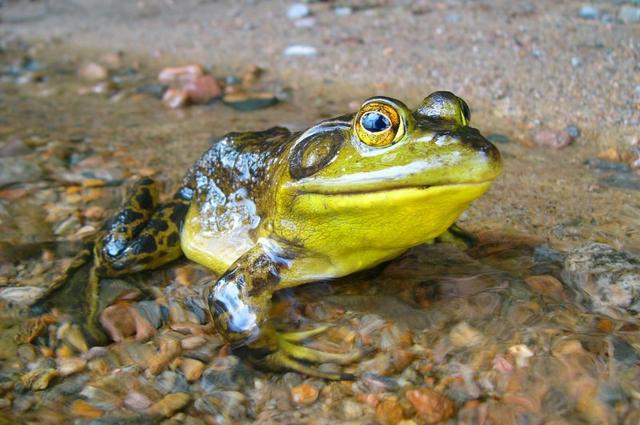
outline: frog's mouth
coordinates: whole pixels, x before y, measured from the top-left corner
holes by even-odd
[[[297,191],[297,195],[311,195],[334,196],[345,196],[368,195],[382,194],[406,190],[425,191],[432,189],[442,188],[459,189],[488,186],[492,183],[492,180],[485,181],[443,184],[421,185],[411,185],[387,187],[381,187],[372,189],[366,188],[340,190],[333,186],[327,187],[317,187],[313,189],[301,189]]]
[[[335,177],[313,176],[289,183],[289,188],[299,195],[312,194],[330,196],[341,196],[386,193],[407,189],[427,191],[440,187],[470,187],[474,185],[489,185],[501,171],[501,167],[493,166],[485,162],[475,163],[468,163],[463,166],[452,167],[455,162],[447,164],[441,159],[436,158],[431,160],[419,160],[404,165],[394,166],[379,170],[360,172]]]

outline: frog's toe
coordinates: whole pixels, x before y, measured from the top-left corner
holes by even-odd
[[[334,380],[354,380],[353,374],[337,372],[324,372],[318,369],[317,365],[323,363],[332,363],[343,365],[352,363],[362,357],[362,353],[359,349],[341,353],[324,351],[308,347],[297,343],[325,332],[330,326],[321,326],[310,330],[293,332],[278,332],[272,329],[262,334],[262,342],[255,342],[248,345],[247,351],[254,364],[273,370],[280,370],[285,369],[316,377]]]

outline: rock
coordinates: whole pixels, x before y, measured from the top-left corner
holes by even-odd
[[[538,276],[529,276],[524,279],[528,286],[536,292],[541,294],[547,296],[560,299],[564,297],[563,286],[561,282],[553,276],[549,275],[540,275]]]
[[[181,374],[168,370],[158,375],[155,379],[154,386],[161,394],[166,394],[174,392],[189,392],[189,385],[185,377]]]
[[[182,351],[180,343],[176,339],[166,336],[159,341],[159,351],[156,356],[152,357],[148,362],[148,370],[151,374],[156,375],[165,369]]]
[[[510,138],[507,136],[502,134],[494,133],[493,134],[489,134],[486,139],[494,143],[502,144],[506,144],[510,143]]]
[[[608,172],[611,171],[619,173],[627,173],[631,172],[631,167],[627,164],[616,161],[614,161],[598,158],[589,158],[583,162],[590,168],[600,171]]]
[[[573,67],[578,67],[582,65],[582,60],[580,57],[574,56],[572,58],[571,56],[570,62]]]
[[[454,414],[454,405],[452,401],[443,395],[429,388],[421,388],[423,389],[410,390],[406,392],[406,396],[415,409],[418,415],[424,419],[427,424],[433,424],[447,420]]]
[[[43,172],[39,165],[33,160],[29,160],[18,157],[2,157],[0,160],[0,187],[7,185],[36,181],[43,177]]]
[[[334,10],[336,16],[348,16],[352,14],[353,13],[353,9],[351,7],[347,6],[336,6]]]
[[[575,140],[579,137],[580,137],[581,133],[580,129],[575,125],[571,124],[567,126],[565,130],[569,136],[570,137]]]
[[[167,84],[148,83],[140,86],[136,89],[136,93],[147,94],[155,97],[159,99],[163,99],[164,95],[168,88]]]
[[[140,315],[152,326],[157,329],[161,327],[166,320],[168,315],[168,312],[165,306],[160,306],[157,302],[149,300],[144,301],[135,302],[134,306]]]
[[[379,403],[376,408],[376,416],[379,421],[384,425],[395,425],[404,419],[403,411],[398,401],[397,397],[391,396],[386,398]]]
[[[46,291],[46,289],[41,287],[23,286],[25,287],[11,287],[0,289],[0,299],[12,304],[19,306],[29,306],[36,302]]]
[[[167,395],[148,409],[146,413],[154,414],[158,414],[165,417],[173,416],[175,413],[183,409],[191,400],[191,396],[186,393],[173,393]]]
[[[31,389],[35,391],[43,390],[47,388],[53,379],[54,379],[60,375],[57,370],[50,368],[39,368],[25,374],[21,377],[21,381],[24,386]]]
[[[304,4],[300,3],[293,3],[287,10],[287,18],[294,20],[299,19],[310,15],[310,11],[308,6]]]
[[[251,111],[261,109],[272,106],[278,103],[278,98],[271,93],[265,92],[260,93],[236,93],[225,95],[222,100],[226,105],[230,106],[239,111]]]
[[[203,345],[207,341],[204,337],[200,336],[191,336],[181,340],[181,345],[183,349],[183,350],[187,351],[188,350],[192,350],[198,348]]]
[[[23,138],[13,137],[1,144],[0,147],[0,157],[13,157],[18,156],[25,155],[31,152],[30,147],[24,143]]]
[[[221,389],[226,389],[237,390],[250,383],[253,382],[253,376],[244,364],[235,356],[216,357],[204,372],[200,381],[203,392],[211,393]]]
[[[163,102],[170,107],[174,109],[181,108],[187,106],[189,101],[189,94],[183,89],[170,88],[166,90],[162,98]]]
[[[291,397],[293,402],[299,405],[309,405],[313,403],[317,400],[319,393],[318,389],[311,385],[304,382],[303,384],[290,388]]]
[[[636,190],[640,190],[640,176],[634,174],[628,173],[622,174],[615,174],[602,177],[597,181],[603,185],[624,189]]]
[[[364,416],[365,412],[362,405],[353,400],[349,399],[345,399],[342,403],[342,410],[344,418],[348,420],[354,420],[359,419]]]
[[[294,25],[298,28],[310,28],[314,27],[316,23],[316,19],[313,17],[306,17],[296,20],[295,19]]]
[[[460,322],[451,329],[449,336],[450,340],[453,345],[458,348],[469,347],[475,346],[481,344],[485,341],[485,337],[477,330],[465,322]]]
[[[621,7],[618,17],[621,21],[625,23],[631,23],[640,22],[640,8],[627,5]]]
[[[290,45],[285,49],[284,54],[286,56],[314,56],[317,54],[317,50],[315,47],[306,45]]]
[[[597,19],[600,17],[600,13],[599,9],[591,5],[582,5],[579,10],[579,16],[584,19],[593,20]]]
[[[557,131],[549,129],[540,129],[535,131],[532,138],[535,145],[540,147],[556,149],[560,149],[569,145],[573,140],[566,131]]]
[[[579,300],[593,311],[608,314],[613,314],[619,309],[624,309],[635,314],[640,313],[640,255],[629,252],[616,250],[608,245],[596,243],[582,245],[569,252],[565,259],[562,274],[563,280],[577,291]]]
[[[528,366],[529,358],[533,356],[534,354],[526,345],[522,344],[516,344],[518,345],[510,346],[508,350],[510,354],[512,354],[515,359],[517,366],[521,368]]]
[[[101,313],[99,319],[102,326],[113,341],[118,342],[130,336],[134,336],[138,340],[144,340],[149,338],[155,334],[156,328],[149,323],[138,311],[132,304],[122,302],[106,307]]]
[[[87,363],[85,359],[79,358],[74,358],[60,359],[60,357],[57,361],[57,369],[60,375],[64,377],[83,371],[85,368]]]
[[[130,391],[125,398],[124,401],[125,406],[132,410],[138,411],[142,411],[146,409],[151,406],[152,402],[147,396],[139,392],[135,391]]]
[[[194,80],[183,83],[182,88],[187,94],[190,101],[194,103],[205,103],[213,99],[218,97],[222,94],[222,90],[214,77],[210,75],[197,76]]]
[[[181,358],[180,361],[180,367],[185,377],[189,382],[193,382],[199,379],[203,372],[204,368],[204,364],[198,360],[187,358]]]
[[[84,418],[91,419],[101,417],[104,413],[103,411],[91,405],[83,400],[75,400],[71,406],[71,413],[76,416]]]
[[[192,81],[199,77],[204,75],[204,70],[202,66],[198,64],[186,65],[188,66],[166,68],[161,71],[158,76],[158,80],[162,83],[168,84],[175,83],[182,83]]]
[[[81,66],[78,70],[78,76],[88,81],[97,81],[104,80],[108,78],[108,70],[104,67],[94,62],[90,62]]]

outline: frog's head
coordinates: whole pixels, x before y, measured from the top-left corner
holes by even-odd
[[[499,151],[475,129],[468,126],[470,115],[468,104],[450,92],[436,92],[428,96],[413,112],[399,100],[383,97],[375,97],[367,100],[356,114],[322,122],[299,135],[292,145],[286,172],[282,172],[276,196],[276,220],[279,224],[279,231],[313,249],[344,247],[348,249],[405,249],[434,238],[446,230],[473,200],[482,195],[503,169]]]

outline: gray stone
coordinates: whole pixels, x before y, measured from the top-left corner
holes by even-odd
[[[625,23],[633,23],[640,22],[640,7],[634,7],[625,5],[621,8],[618,16],[621,21]]]
[[[582,5],[579,11],[579,16],[584,19],[588,19],[593,20],[598,19],[600,15],[600,13],[599,9],[591,5]]]
[[[16,157],[5,157],[0,159],[0,187],[17,183],[31,182],[39,179],[42,177],[43,173],[39,165],[32,160]]]
[[[288,18],[293,20],[302,18],[308,16],[310,13],[309,7],[304,4],[300,3],[295,3],[288,7],[287,14]]]
[[[616,250],[608,245],[596,243],[590,243],[576,248],[568,254],[564,261],[564,267],[562,273],[563,280],[570,286],[575,289],[581,302],[593,311],[617,316],[624,310],[634,314],[640,313],[640,254]]]

